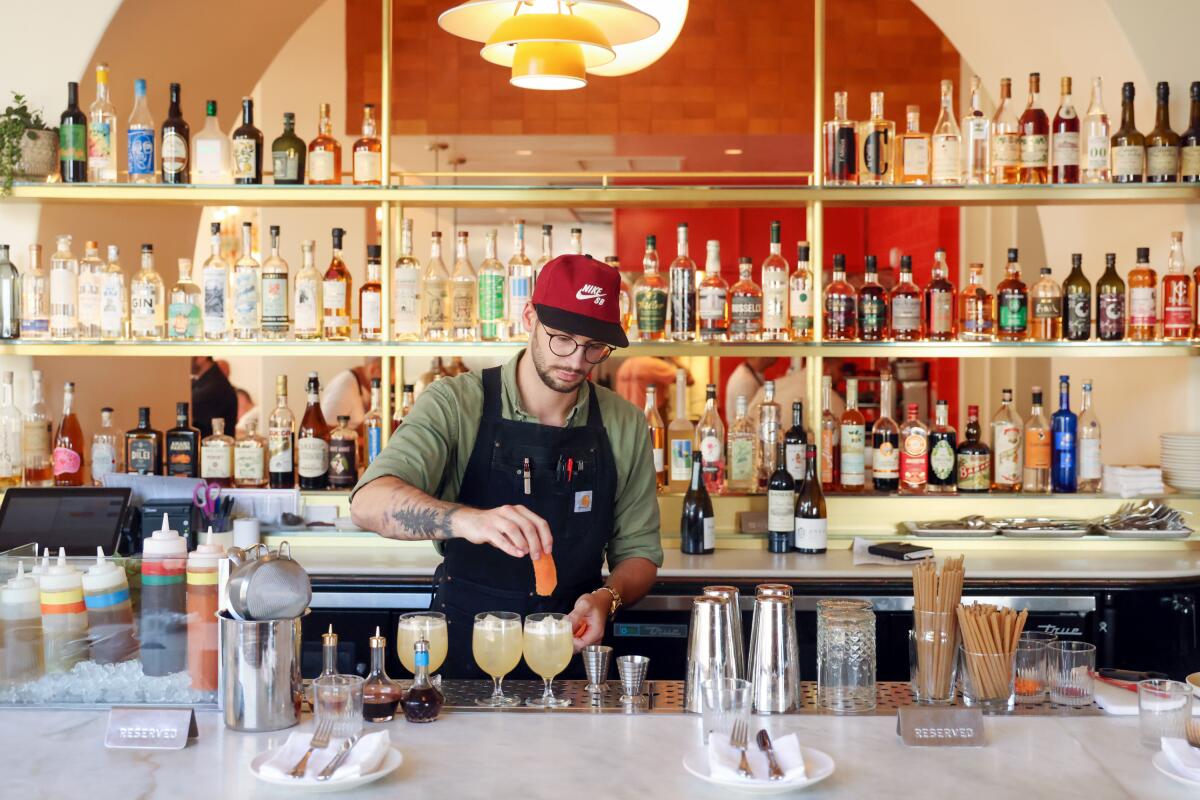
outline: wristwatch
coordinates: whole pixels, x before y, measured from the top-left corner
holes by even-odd
[[[623,601],[619,592],[611,586],[604,585],[596,591],[605,590],[611,595],[611,606],[608,615],[609,619],[613,618],[618,610],[622,605]]]

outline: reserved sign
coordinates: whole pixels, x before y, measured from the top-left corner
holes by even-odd
[[[198,738],[198,730],[194,710],[190,708],[138,707],[125,707],[113,706],[110,711],[105,739],[106,748],[123,749],[177,750],[185,748],[189,739]]]
[[[986,745],[983,729],[983,717],[981,709],[946,706],[905,706],[898,710],[897,732],[907,746],[956,746],[979,747]]]

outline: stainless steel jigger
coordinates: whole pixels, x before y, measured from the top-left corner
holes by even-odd
[[[647,672],[649,661],[648,657],[636,655],[626,655],[617,658],[617,666],[622,686],[623,693],[620,699],[622,703],[631,704],[641,701],[643,685]]]
[[[752,648],[750,654],[750,679],[752,686],[753,709],[759,713],[779,713],[799,710],[801,701],[801,691],[798,642],[791,598],[759,595],[756,599],[755,627],[752,631]]]
[[[703,682],[715,678],[736,678],[735,650],[731,625],[726,601],[716,597],[702,596],[694,599],[689,627],[687,668],[685,690],[685,710],[692,713],[701,713],[703,709]]]
[[[716,585],[718,586],[707,586],[702,589],[702,595],[719,598],[726,602],[733,639],[734,648],[733,655],[737,678],[746,678],[745,650],[743,632],[739,590],[733,586]]]
[[[613,651],[612,646],[596,645],[587,645],[582,652],[584,667],[588,682],[585,688],[589,693],[598,693],[604,690],[609,672],[611,656]]]

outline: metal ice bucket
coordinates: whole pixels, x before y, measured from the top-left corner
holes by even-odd
[[[308,612],[297,618],[262,621],[244,621],[233,618],[227,610],[218,613],[221,636],[222,690],[225,725],[233,730],[252,732],[276,731],[299,724],[303,695],[300,658],[301,650],[301,622]]]

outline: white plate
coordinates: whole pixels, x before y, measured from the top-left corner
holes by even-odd
[[[1200,782],[1179,774],[1168,760],[1165,754],[1160,750],[1153,755],[1152,762],[1156,769],[1168,777],[1183,784],[1195,787],[1200,786]]]
[[[824,780],[833,774],[835,766],[833,759],[826,753],[812,748],[800,746],[806,769],[806,776],[802,779],[771,781],[747,781],[735,778],[717,778],[710,775],[708,752],[707,748],[697,748],[686,754],[683,759],[683,765],[688,772],[704,781],[732,790],[748,794],[768,795],[800,790]]]
[[[262,766],[276,751],[265,751],[255,756],[248,767],[254,776],[265,783],[286,787],[297,792],[322,793],[343,791],[368,784],[386,776],[401,766],[403,759],[401,752],[390,745],[380,766],[373,772],[353,778],[339,779],[334,778],[323,782],[303,782],[287,777],[280,778],[263,774],[259,771]]]

